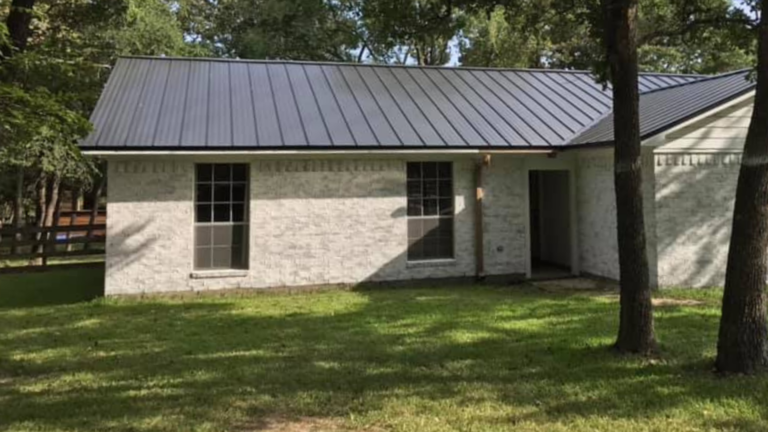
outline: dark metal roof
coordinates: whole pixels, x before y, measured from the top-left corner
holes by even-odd
[[[737,71],[646,93],[640,95],[640,115],[641,137],[645,139],[660,133],[688,120],[713,109],[744,94],[751,92],[755,87],[755,82],[749,79],[749,71]],[[612,142],[614,138],[613,115],[609,112],[601,119],[574,138],[569,144],[587,144],[608,143]]]
[[[119,59],[91,118],[96,130],[80,145],[85,149],[135,150],[140,149],[221,149],[484,148],[550,147],[567,145],[578,134],[603,119],[611,108],[610,90],[597,83],[589,73],[576,71],[424,67],[270,61],[252,61],[215,59],[130,57]],[[640,79],[642,91],[655,91],[701,80],[702,76],[688,75],[643,74]]]

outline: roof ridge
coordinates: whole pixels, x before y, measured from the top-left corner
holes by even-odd
[[[662,91],[669,90],[681,87],[727,77],[736,75],[747,72],[751,70],[750,68],[746,68],[715,75],[707,75],[700,79],[689,81],[686,82],[659,88],[646,91],[647,92],[640,92],[640,95],[646,95]]]
[[[676,77],[706,77],[717,76],[715,75],[702,74],[694,73],[687,74],[685,73],[681,73],[659,72],[639,72],[639,75],[667,76]]]
[[[399,68],[432,69],[472,70],[495,71],[549,73],[560,73],[590,75],[594,78],[594,73],[588,70],[547,68],[510,68],[498,67],[429,65],[407,65],[397,64],[363,63],[303,60],[277,59],[247,59],[235,58],[201,57],[160,56],[138,55],[122,55],[117,58],[122,59],[164,60],[169,61],[199,61],[216,62],[270,64],[326,65],[335,66],[366,67]],[[646,72],[639,72],[640,75],[687,77],[710,77],[710,75],[692,74],[681,74]]]

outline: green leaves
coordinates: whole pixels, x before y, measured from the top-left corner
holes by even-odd
[[[94,161],[81,155],[76,143],[90,133],[91,126],[87,119],[98,99],[115,59],[121,55],[143,54],[150,55],[200,55],[204,50],[185,39],[185,33],[171,3],[163,0],[116,0],[107,2],[38,0],[34,6],[33,20],[30,26],[32,34],[23,50],[13,50],[13,56],[0,60],[0,168],[0,173],[11,173],[13,167],[21,167],[37,176],[55,175],[68,182],[88,184],[95,170]],[[10,43],[5,23],[0,28],[0,45]],[[0,7],[0,13],[8,11]]]
[[[515,67],[548,67],[573,69],[594,69],[599,75],[603,55],[599,40],[600,17],[598,3],[587,1],[559,2],[519,0],[506,2],[504,7],[498,6],[490,10],[481,10],[472,14],[463,32],[464,38],[461,45],[462,65]],[[674,73],[718,73],[751,66],[754,56],[754,40],[747,25],[748,18],[742,10],[732,7],[729,0],[641,0],[639,13],[640,63],[641,70]],[[477,4],[497,4],[478,0]]]

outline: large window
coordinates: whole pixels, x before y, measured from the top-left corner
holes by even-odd
[[[197,164],[196,168],[195,191],[195,269],[201,270],[216,269],[247,269],[248,203],[248,164]]]
[[[408,223],[408,261],[443,259],[453,258],[453,225],[454,205],[452,165],[450,162],[408,162],[407,167],[407,195],[408,203],[407,207]]]

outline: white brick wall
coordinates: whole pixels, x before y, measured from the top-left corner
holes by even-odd
[[[578,157],[577,180],[578,235],[581,272],[614,279],[619,279],[615,193],[613,171],[613,151],[609,149],[580,151]],[[643,161],[645,218],[651,283],[656,284],[656,229],[656,218],[654,200],[654,169],[652,149],[645,149]]]
[[[487,171],[484,182],[485,186],[484,215],[484,235],[485,243],[484,251],[486,274],[491,275],[525,274],[526,260],[528,251],[526,243],[527,213],[526,198],[527,200],[525,161],[524,157],[503,157],[495,156],[491,162],[491,166]]]
[[[405,160],[351,160],[347,159],[259,160],[251,162],[251,189],[249,270],[231,277],[193,278],[193,199],[194,161],[180,159],[169,161],[112,160],[109,164],[108,240],[106,294],[309,285],[409,279],[474,276],[474,159],[457,157],[454,161],[455,217],[455,261],[439,265],[409,264],[406,259],[407,236]],[[521,158],[510,158],[506,160],[496,159],[486,178],[486,259],[488,275],[519,274],[525,272],[525,195]]]
[[[250,260],[248,271],[232,277],[192,278],[194,164],[193,160],[137,161],[111,161],[109,167],[108,241],[106,290],[108,294],[235,288],[251,288],[474,276],[474,159],[454,158],[456,205],[454,262],[427,266],[406,263],[407,231],[404,160],[384,159],[255,160],[251,163]],[[702,286],[723,284],[735,187],[738,174],[738,155],[688,154],[657,154],[654,160],[649,152],[645,157],[646,209],[651,277],[662,286]],[[518,156],[496,156],[485,178],[485,269],[488,275],[524,274],[527,260],[527,210],[526,171],[532,159]],[[581,272],[618,279],[615,212],[611,150],[579,151],[576,172],[577,237]],[[658,252],[658,278],[655,256]]]
[[[659,282],[661,286],[678,286],[689,287],[720,286],[724,284],[736,186],[738,178],[740,156],[736,154],[709,154],[705,153],[669,154],[656,154],[656,207],[659,265]]]

